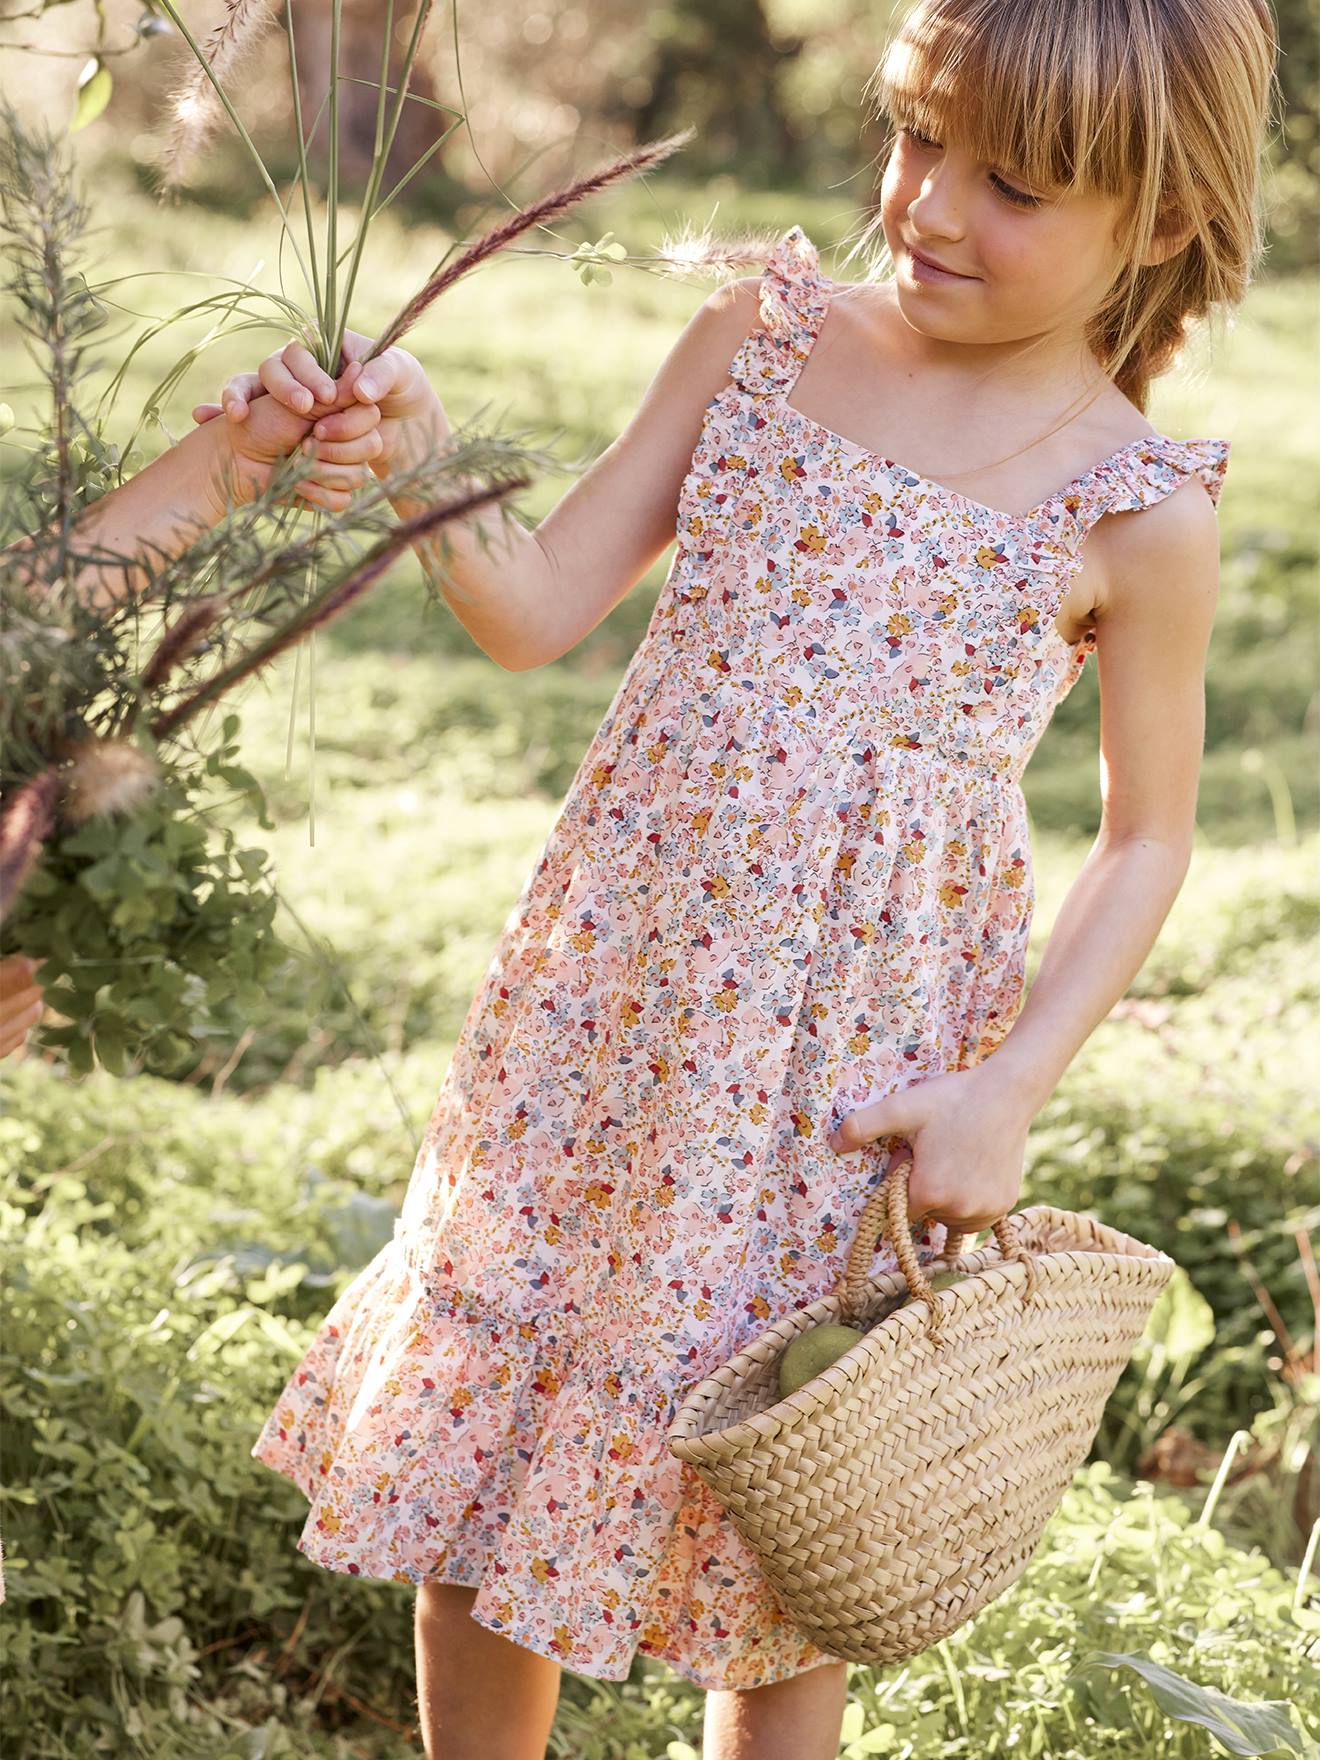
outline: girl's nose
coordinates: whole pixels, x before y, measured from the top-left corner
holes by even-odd
[[[927,172],[918,194],[909,204],[909,213],[914,227],[924,237],[955,241],[965,236],[964,199],[950,173],[947,161],[942,161]]]

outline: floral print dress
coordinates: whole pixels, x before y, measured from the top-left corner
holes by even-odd
[[[370,1577],[474,1586],[476,1622],[585,1676],[623,1682],[638,1651],[705,1688],[750,1689],[834,1660],[794,1629],[717,1500],[665,1444],[679,1398],[776,1319],[833,1291],[868,1193],[903,1151],[892,1137],[841,1157],[826,1142],[844,1115],[872,1098],[983,1059],[1006,1033],[1021,1003],[1033,877],[1021,775],[1054,710],[1081,674],[1094,638],[1067,643],[1054,626],[1088,528],[1106,511],[1148,507],[1195,474],[1217,501],[1229,443],[1156,437],[1125,445],[1027,514],[999,512],[951,492],[809,420],[787,401],[837,286],[821,274],[814,245],[795,225],[776,243],[760,281],[760,318],[731,362],[731,383],[709,403],[679,500],[676,553],[649,623],[500,935],[445,1074],[392,1241],[347,1285],[279,1398],[251,1452],[302,1488],[311,1505],[298,1547],[323,1568]],[[917,1242],[924,1263],[938,1255],[946,1231],[933,1223]],[[896,1265],[886,1242],[874,1269]]]

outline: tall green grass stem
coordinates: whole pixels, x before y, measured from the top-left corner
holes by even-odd
[[[161,9],[180,34],[194,55],[216,93],[274,202],[310,292],[315,296],[314,283],[297,243],[288,212],[263,159],[222,84],[215,75],[200,45],[182,17],[173,0],[158,0]]]

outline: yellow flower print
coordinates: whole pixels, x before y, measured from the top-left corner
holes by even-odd
[[[897,638],[912,632],[913,626],[911,619],[906,612],[896,611],[887,619],[886,626],[887,635],[891,638]]]
[[[789,1116],[794,1128],[796,1135],[805,1137],[809,1134],[812,1123],[811,1116],[803,1109],[799,1108],[790,1111]]]
[[[854,847],[840,851],[837,857],[836,866],[845,879],[850,879],[859,853]]]
[[[636,1026],[640,1018],[641,1012],[641,1004],[634,998],[630,996],[625,998],[621,1004],[620,1023],[624,1028],[632,1028]]]
[[[582,1195],[585,1201],[596,1206],[600,1209],[609,1209],[614,1189],[613,1185],[604,1181],[592,1181],[587,1184]]]
[[[609,1458],[622,1462],[632,1461],[638,1454],[638,1449],[633,1437],[623,1432],[618,1432],[613,1436],[611,1445],[608,1451]]]
[[[560,1574],[552,1561],[535,1556],[530,1562],[530,1573],[539,1584],[545,1584],[553,1578],[557,1578]]]
[[[726,1014],[736,1009],[739,1001],[739,989],[735,980],[730,979],[725,981],[723,986],[713,999],[715,1008],[721,1012]]]
[[[969,890],[968,886],[950,881],[946,881],[939,887],[939,897],[942,904],[947,908],[953,909],[958,908]]]
[[[570,1656],[573,1651],[573,1640],[571,1630],[561,1624],[552,1629],[551,1649],[561,1656]]]
[[[342,1528],[342,1520],[333,1505],[327,1505],[319,1515],[317,1525],[322,1532],[332,1536],[338,1534]]]
[[[822,1229],[816,1236],[813,1244],[818,1252],[827,1256],[831,1256],[837,1251],[838,1245],[837,1233],[834,1227],[830,1225]]]
[[[1000,879],[1005,886],[1012,888],[1022,888],[1026,875],[1026,869],[1024,860],[1020,855],[1015,857],[1008,867],[1001,872]]]
[[[525,1115],[521,1114],[509,1122],[506,1132],[508,1139],[516,1141],[526,1134],[527,1126],[527,1120]]]
[[[702,882],[708,898],[713,901],[722,899],[729,894],[730,888],[725,877],[721,875],[716,875]]]
[[[863,1028],[854,1034],[847,1042],[847,1048],[853,1055],[863,1055],[871,1049],[871,1042],[869,1029]]]
[[[782,694],[782,700],[789,707],[795,706],[802,702],[804,694],[801,688],[794,684],[785,688]]]
[[[811,604],[813,595],[806,589],[802,587],[796,587],[790,595],[790,600],[801,608],[805,608]]]
[[[793,456],[786,456],[781,459],[778,469],[778,474],[786,484],[805,478],[806,472],[800,459]]]
[[[794,542],[794,548],[802,552],[818,553],[824,550],[826,543],[826,536],[823,530],[813,524],[801,528]]]
[[[975,559],[980,566],[989,568],[1005,562],[1006,558],[1002,544],[985,544],[978,547],[975,553]]]
[[[770,1307],[764,1296],[755,1296],[746,1305],[746,1311],[750,1318],[758,1320],[769,1320],[771,1312]]]

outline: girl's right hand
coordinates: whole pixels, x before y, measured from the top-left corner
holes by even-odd
[[[6,1056],[25,1044],[28,1035],[40,1020],[44,1009],[43,991],[35,976],[41,962],[16,953],[0,960],[0,1057]]]
[[[345,366],[336,385],[340,410],[325,412],[331,380],[302,342],[295,340],[265,358],[256,374],[239,374],[225,384],[219,405],[201,405],[193,414],[200,422],[222,413],[235,425],[247,421],[254,402],[267,393],[293,415],[312,422],[311,435],[318,460],[332,466],[354,464],[366,458],[378,478],[414,462],[448,434],[448,423],[439,400],[416,357],[396,346],[362,365],[373,344],[369,337],[346,329],[341,350]]]

